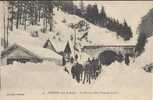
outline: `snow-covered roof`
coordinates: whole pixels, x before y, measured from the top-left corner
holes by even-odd
[[[66,44],[66,42],[62,42],[52,41],[53,44],[56,51],[59,52],[64,51]]]
[[[52,50],[41,47],[37,46],[28,45],[24,45],[19,43],[21,46],[32,52],[42,58],[47,58],[58,59],[62,59],[62,56],[53,51]]]
[[[17,44],[14,44],[6,48],[2,51],[1,56],[3,58],[7,56],[12,53],[15,49],[20,48],[20,50],[21,50],[25,52],[27,53],[25,54],[29,54],[27,55],[34,57],[32,58],[36,58],[40,59],[40,57],[39,56],[34,54],[34,53],[23,47]]]
[[[20,43],[16,44],[14,44],[7,48],[4,52],[7,52],[3,54],[6,54],[9,49],[15,46],[18,47],[19,47],[27,51],[35,57],[43,59],[60,59],[61,61],[62,58],[63,57],[53,51],[45,48],[38,47],[38,46],[24,45]]]
[[[52,42],[54,45],[55,50],[58,52],[64,52],[64,50],[67,44],[67,42],[69,42],[70,47],[72,55],[73,53],[74,49],[73,51],[73,46],[72,42],[68,41],[64,41],[62,42],[52,41]]]
[[[56,52],[56,48],[55,50],[54,46],[50,40],[49,38],[45,43],[43,47],[44,48],[50,49]]]

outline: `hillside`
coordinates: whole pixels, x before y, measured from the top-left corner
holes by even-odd
[[[16,43],[32,45],[32,46],[36,46],[43,47],[44,44],[47,39],[49,38],[55,47],[56,50],[58,51],[62,51],[64,48],[68,40],[71,44],[72,46],[70,47],[73,47],[74,43],[74,38],[75,33],[74,29],[73,29],[69,26],[73,24],[77,24],[81,21],[85,21],[84,22],[89,25],[89,29],[79,32],[78,30],[80,29],[76,29],[76,42],[79,44],[78,49],[83,46],[86,45],[134,45],[135,43],[134,39],[129,40],[131,41],[126,41],[126,42],[120,37],[118,37],[111,31],[105,28],[101,28],[92,24],[81,18],[77,16],[73,15],[71,15],[60,10],[57,10],[57,8],[54,8],[53,23],[53,29],[51,32],[47,31],[46,33],[41,32],[42,27],[42,22],[38,25],[28,26],[26,31],[23,30],[21,26],[21,29],[14,29],[14,31],[10,31],[9,36],[9,40],[10,44]],[[36,31],[38,32],[38,37],[34,37],[32,36],[33,32],[37,32]],[[80,39],[86,32],[88,33],[81,41]],[[79,45],[80,44],[82,45]]]

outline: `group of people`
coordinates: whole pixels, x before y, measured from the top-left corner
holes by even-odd
[[[85,64],[86,65],[83,65],[77,62],[72,65],[71,72],[73,79],[77,79],[76,80],[79,84],[82,80],[83,85],[85,83],[89,83],[90,84],[92,79],[96,79],[101,72],[102,68],[100,63],[99,63],[98,59],[93,58],[91,61],[89,57],[87,61]]]

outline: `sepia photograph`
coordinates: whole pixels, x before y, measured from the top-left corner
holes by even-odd
[[[54,96],[61,100],[59,95],[66,97],[69,96],[77,96],[72,99],[80,100],[87,96],[88,99],[119,100],[152,100],[152,89],[153,55],[153,1],[102,1],[70,0],[10,0],[6,1],[0,1],[0,100],[7,100],[3,97],[13,97],[18,96],[22,97],[31,96]],[[33,100],[31,97],[27,99]],[[65,100],[71,100],[70,98]],[[41,99],[39,98],[35,100]]]

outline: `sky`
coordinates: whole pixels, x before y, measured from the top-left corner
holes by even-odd
[[[83,1],[85,6],[89,4],[97,4],[99,9],[101,9],[101,6],[105,6],[104,7],[108,16],[112,17],[119,20],[121,22],[125,21],[124,20],[124,19],[127,20],[128,25],[131,26],[133,33],[136,33],[138,25],[140,24],[142,16],[143,17],[152,7],[153,9],[153,1]],[[75,1],[75,2],[78,6],[80,3],[79,1]]]

